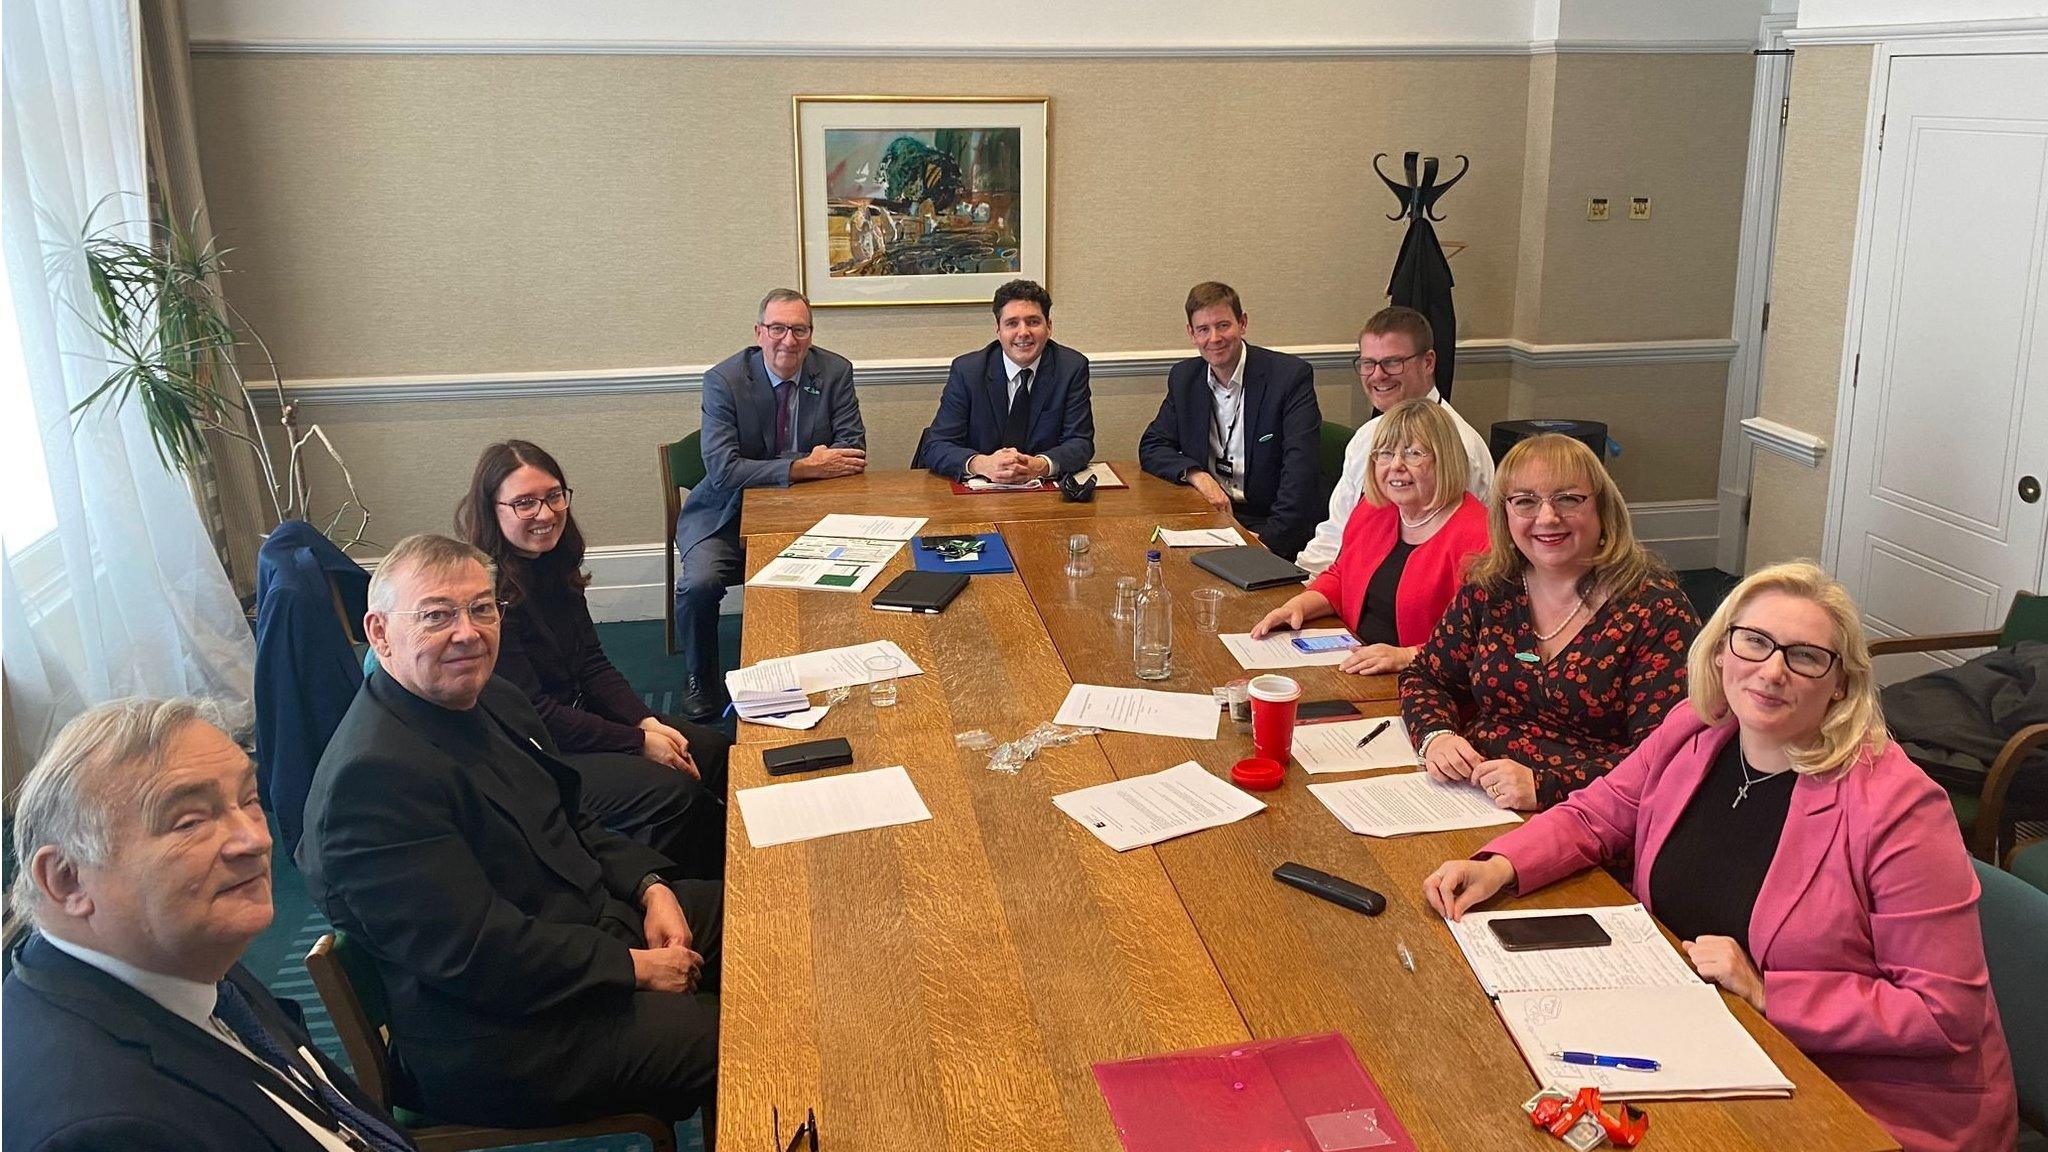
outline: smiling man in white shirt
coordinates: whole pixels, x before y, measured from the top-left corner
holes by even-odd
[[[1424,398],[1439,404],[1455,425],[1470,461],[1466,488],[1482,502],[1486,500],[1495,469],[1487,441],[1442,398],[1434,386],[1434,336],[1428,321],[1420,312],[1399,305],[1381,309],[1367,320],[1358,338],[1359,355],[1355,362],[1363,391],[1377,413],[1382,414],[1404,401]],[[1370,480],[1370,453],[1379,415],[1359,427],[1347,446],[1341,474],[1331,496],[1326,516],[1294,561],[1312,574],[1324,571],[1335,559],[1346,523]]]
[[[394,1152],[414,1146],[388,1115],[362,1095],[347,1073],[313,1049],[295,1005],[278,1001],[237,960],[272,920],[270,838],[250,759],[190,701],[130,699],[93,708],[70,723],[23,782],[16,809],[15,909],[36,925],[4,989],[4,1147],[13,1149],[275,1149],[293,1152]]]

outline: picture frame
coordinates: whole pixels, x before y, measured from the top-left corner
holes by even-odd
[[[800,285],[814,307],[987,304],[998,286],[1013,279],[1047,281],[1049,96],[888,96],[796,95],[792,108]]]

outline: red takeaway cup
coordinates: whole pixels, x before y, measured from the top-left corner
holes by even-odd
[[[1291,758],[1291,745],[1301,691],[1299,684],[1290,677],[1269,674],[1254,677],[1247,687],[1251,699],[1253,742],[1256,756],[1285,766]]]

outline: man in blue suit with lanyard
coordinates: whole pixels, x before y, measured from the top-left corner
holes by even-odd
[[[676,610],[691,684],[679,710],[694,722],[714,721],[727,702],[719,667],[716,630],[719,604],[727,587],[741,582],[745,563],[738,525],[745,490],[859,474],[866,468],[865,432],[855,391],[852,365],[846,358],[814,345],[810,302],[799,292],[783,288],[770,291],[762,302],[754,330],[757,341],[706,372],[702,391],[702,448],[707,477],[690,492],[677,517],[676,543],[681,565],[675,590]]]
[[[993,299],[997,338],[984,348],[953,360],[937,414],[913,463],[954,481],[977,477],[1007,485],[1052,478],[1086,469],[1094,456],[1093,423],[1087,357],[1051,340],[1051,297],[1038,283],[1019,279],[1000,286]]]
[[[1177,363],[1169,373],[1167,392],[1157,415],[1140,439],[1139,460],[1144,470],[1165,480],[1194,486],[1217,511],[1231,512],[1275,554],[1291,560],[1313,533],[1322,512],[1316,483],[1321,418],[1311,365],[1298,357],[1248,345],[1245,338],[1249,323],[1237,294],[1228,285],[1212,281],[1195,285],[1185,303],[1189,335],[1200,355]]]

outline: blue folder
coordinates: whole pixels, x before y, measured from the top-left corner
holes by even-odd
[[[923,571],[968,574],[1005,573],[1015,571],[1012,558],[1000,533],[974,534],[983,544],[981,554],[972,560],[948,561],[922,545],[921,541],[913,540],[913,556],[916,569]]]

